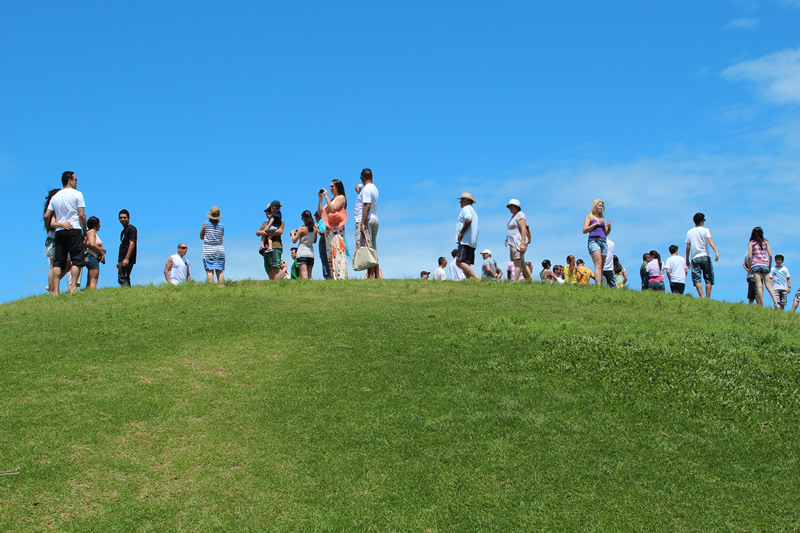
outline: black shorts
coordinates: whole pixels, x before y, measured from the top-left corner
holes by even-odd
[[[476,249],[464,244],[460,244],[457,250],[457,254],[455,260],[458,262],[463,262],[468,264],[473,265],[475,261],[475,251]]]
[[[297,260],[297,264],[300,265],[305,265],[309,268],[313,267],[315,261],[314,257],[298,257]]]
[[[748,283],[748,287],[747,298],[749,301],[756,300],[756,284],[754,278],[749,278],[747,279]]]
[[[55,238],[55,249],[53,266],[63,269],[66,267],[66,263],[68,255],[73,266],[84,267],[84,237],[81,229],[64,230],[56,231]]]

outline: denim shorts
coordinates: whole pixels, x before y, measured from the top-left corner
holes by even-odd
[[[663,281],[657,281],[649,280],[647,289],[650,290],[665,292],[665,285]]]
[[[691,267],[692,283],[695,285],[701,283],[701,279],[705,280],[706,284],[710,285],[714,285],[714,271],[710,256],[699,256],[691,260]]]
[[[89,271],[93,270],[97,270],[100,268],[100,264],[99,259],[92,255],[87,253],[85,257],[85,265]]]
[[[760,274],[765,275],[769,274],[770,271],[768,267],[764,265],[756,265],[751,267],[751,272],[755,274]]]
[[[606,239],[596,238],[598,237],[593,237],[588,239],[588,250],[590,254],[594,251],[600,251],[602,256],[607,256],[608,248]]]
[[[298,257],[297,260],[297,264],[300,265],[305,265],[310,268],[314,268],[313,267],[315,261],[314,257]]]

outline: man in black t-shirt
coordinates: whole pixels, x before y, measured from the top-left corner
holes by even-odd
[[[118,271],[118,282],[120,286],[131,286],[130,278],[131,270],[136,262],[137,244],[137,231],[136,227],[130,224],[130,216],[128,210],[124,209],[119,212],[119,220],[123,227],[121,234],[117,267]]]

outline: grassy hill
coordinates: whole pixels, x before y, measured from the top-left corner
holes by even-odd
[[[662,294],[557,286],[388,280],[384,282],[233,282],[222,288],[206,284],[115,289],[57,297],[40,296],[0,306],[0,472],[18,468],[18,474],[0,476],[0,530],[259,530],[663,530],[800,530],[800,319],[788,313]]]

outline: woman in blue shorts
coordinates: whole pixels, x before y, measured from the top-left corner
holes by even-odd
[[[88,279],[87,290],[96,290],[98,281],[100,264],[105,264],[105,259],[106,249],[102,248],[103,243],[97,233],[101,226],[99,219],[94,215],[87,220],[86,251],[85,261],[88,275]]]
[[[606,239],[611,230],[611,223],[605,220],[604,215],[604,201],[596,198],[592,203],[590,212],[585,218],[583,228],[583,233],[588,234],[588,249],[595,266],[594,271],[596,286],[600,287],[603,274],[603,269],[608,251]]]

